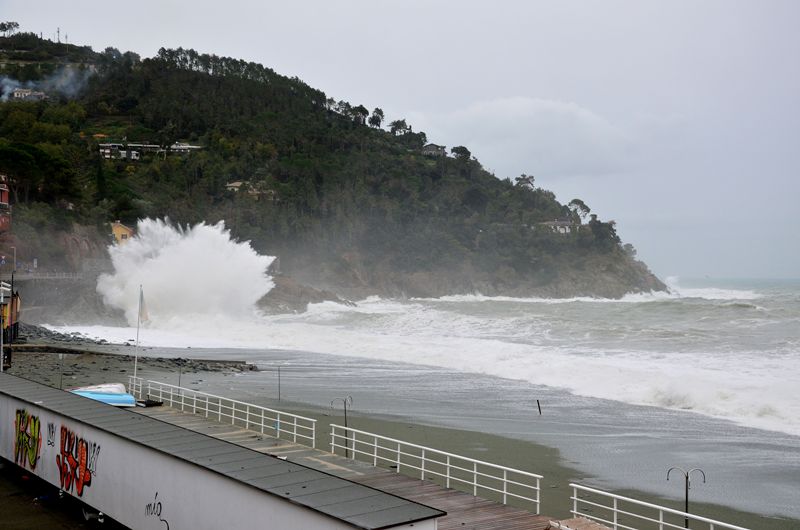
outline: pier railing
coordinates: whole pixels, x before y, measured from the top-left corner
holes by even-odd
[[[336,453],[338,448],[351,458],[369,462],[374,466],[382,465],[413,476],[419,476],[421,480],[429,479],[449,488],[470,490],[476,497],[480,490],[483,496],[488,492],[490,497],[494,497],[506,504],[512,499],[535,504],[535,514],[540,514],[540,483],[543,476],[532,473],[498,465],[383,436],[338,425],[331,423],[331,452]]]
[[[195,414],[252,430],[268,434],[277,438],[290,439],[294,442],[308,445],[313,448],[316,444],[316,420],[282,411],[268,408],[165,383],[129,376],[129,392],[139,399],[151,399],[163,402],[171,407]]]
[[[737,530],[748,530],[745,528],[653,504],[629,498],[573,483],[569,485],[573,488],[571,513],[576,516],[581,516],[608,526],[613,530],[650,530],[681,529],[688,528],[688,522],[698,523],[690,526],[696,530],[702,529],[714,530],[718,529]]]

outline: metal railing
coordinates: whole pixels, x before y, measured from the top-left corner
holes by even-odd
[[[229,422],[247,429],[269,434],[278,438],[290,439],[295,442],[315,447],[316,420],[297,415],[169,384],[149,380],[145,381],[138,377],[129,376],[129,392],[139,399],[148,398],[163,402],[171,407],[219,421]]]
[[[336,453],[336,448],[345,449],[353,460],[359,457],[377,467],[382,464],[395,469],[399,473],[403,471],[422,480],[428,479],[450,488],[461,489],[465,486],[471,488],[472,494],[477,496],[479,490],[493,494],[505,504],[509,503],[509,498],[534,503],[535,513],[540,514],[540,482],[543,476],[465,457],[383,436],[338,425],[331,423],[331,452]]]
[[[710,530],[720,529],[737,530],[748,530],[745,528],[653,504],[633,499],[572,483],[572,508],[571,513],[575,516],[581,516],[609,526],[612,530],[683,529],[688,527],[688,522],[703,523],[692,527],[696,529],[703,528]],[[577,495],[579,491],[588,494],[581,498]],[[600,512],[600,516],[586,511]],[[589,500],[590,495],[600,499]],[[639,513],[631,511],[636,509]]]
[[[81,273],[63,272],[28,272],[20,270],[16,270],[15,279],[19,281],[26,280],[81,280],[85,276]],[[10,274],[11,270],[8,270],[6,274]]]

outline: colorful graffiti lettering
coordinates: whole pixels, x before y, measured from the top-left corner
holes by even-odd
[[[59,472],[61,488],[69,493],[74,489],[78,496],[82,496],[85,488],[91,485],[93,475],[96,473],[96,466],[101,446],[79,437],[66,427],[61,426],[60,454],[55,457]]]
[[[16,411],[15,426],[15,463],[23,467],[27,467],[31,470],[35,470],[37,463],[39,459],[42,439],[40,429],[40,421],[38,417],[30,414],[25,409],[19,409]]]

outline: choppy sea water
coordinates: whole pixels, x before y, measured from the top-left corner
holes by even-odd
[[[670,279],[671,293],[635,294],[619,300],[583,298],[553,300],[486,297],[476,294],[430,299],[389,300],[371,297],[351,307],[330,303],[316,304],[303,314],[264,316],[253,310],[255,302],[272,284],[259,273],[266,259],[229,240],[221,227],[201,226],[179,235],[154,222],[138,230],[144,236],[112,254],[118,273],[102,280],[99,289],[110,305],[124,309],[134,325],[141,283],[149,319],[140,333],[141,345],[152,348],[193,348],[192,355],[245,358],[268,368],[281,364],[287,377],[298,373],[291,399],[322,404],[342,393],[352,394],[367,412],[411,416],[438,423],[520,437],[559,447],[567,459],[608,487],[629,487],[672,495],[675,486],[662,478],[670,466],[702,467],[716,486],[694,490],[695,498],[769,514],[800,515],[800,281],[726,281]],[[133,340],[136,328],[75,327],[55,329],[121,342]],[[273,383],[266,376],[240,379],[242,388],[258,393]],[[546,403],[547,416],[530,416],[536,399]],[[244,262],[242,275],[230,274],[230,264]],[[187,350],[160,350],[160,354],[187,356]],[[200,258],[213,250],[214,260]]]

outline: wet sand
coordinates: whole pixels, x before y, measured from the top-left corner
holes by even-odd
[[[454,453],[540,474],[545,477],[542,483],[542,513],[558,518],[569,517],[571,489],[568,483],[582,479],[586,476],[564,464],[557,449],[525,441],[486,434],[413,423],[413,418],[376,417],[350,413],[348,419],[351,427]],[[259,398],[235,394],[236,375],[249,370],[249,366],[238,362],[155,358],[139,357],[138,374],[142,377],[176,384],[180,376],[185,387],[201,390],[205,387],[227,387],[226,396],[305,415],[318,419],[319,447],[325,447],[330,422],[343,423],[341,413],[296,402],[278,401],[273,397],[267,397],[266,392]],[[64,354],[62,360],[54,353],[16,351],[10,373],[56,387],[60,384],[65,388],[109,382],[127,382],[127,377],[132,374],[133,358],[128,355],[97,353],[97,345],[89,345],[92,352]],[[779,530],[800,528],[800,521],[763,516],[714,505],[693,503],[691,511],[715,519],[753,529]],[[28,501],[11,503],[4,520],[15,521],[47,510],[32,507]],[[640,492],[616,490],[615,493],[677,509],[681,503]],[[0,474],[0,499],[6,498],[6,491],[15,492],[14,487],[8,485],[8,469]],[[69,515],[62,512],[44,514],[59,521]],[[60,526],[42,523],[34,526],[61,528],[83,528],[87,526]],[[78,519],[71,522],[64,520],[63,524],[85,524]],[[26,528],[31,526],[20,525],[12,528]],[[107,347],[118,351],[120,347]]]

